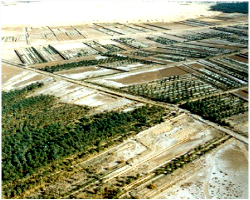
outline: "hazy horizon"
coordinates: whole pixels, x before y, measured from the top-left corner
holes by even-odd
[[[188,5],[184,2],[146,1],[124,1],[120,2],[114,1],[39,1],[41,2],[24,3],[8,6],[1,5],[1,22],[2,26],[15,25],[43,25],[47,24],[54,25],[60,24],[79,23],[102,22],[134,22],[151,20],[149,21],[175,21],[198,17],[202,15],[209,16],[213,15],[217,12],[209,11],[210,3],[198,2],[194,2]]]

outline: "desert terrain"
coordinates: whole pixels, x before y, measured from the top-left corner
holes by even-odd
[[[248,199],[248,15],[236,13],[228,14],[209,10],[211,3],[199,2],[137,2],[54,2],[44,1],[5,6],[1,4],[2,31],[1,54],[3,109],[2,143],[3,147],[3,169],[2,198],[47,198],[83,199],[102,198],[202,199],[207,198]],[[70,15],[62,14],[71,11]]]

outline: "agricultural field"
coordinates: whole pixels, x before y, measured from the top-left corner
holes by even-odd
[[[23,25],[13,27],[3,26],[2,31],[1,57],[2,65],[2,198],[41,199],[91,199],[114,198],[128,199],[132,198],[147,199],[206,199],[210,198],[247,199],[248,195],[248,58],[248,14],[209,12],[214,13],[208,16],[199,14],[195,17],[183,17],[173,20],[160,19],[123,21],[115,20],[109,22],[104,20],[82,21],[75,23]],[[191,8],[193,2],[178,5]]]

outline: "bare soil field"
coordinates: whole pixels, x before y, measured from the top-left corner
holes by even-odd
[[[243,89],[236,91],[238,92],[234,92],[234,93],[239,95],[240,96],[244,97],[244,98],[248,99],[248,88],[244,89]]]
[[[249,127],[248,122],[249,124],[248,117],[248,112],[245,112],[245,113],[234,116],[232,116],[226,119],[234,129],[244,136],[248,137],[248,129]]]
[[[2,70],[2,85],[10,79],[15,76],[18,75],[24,71],[24,69],[21,69],[17,67],[8,65],[9,64],[3,64],[3,62],[1,66]]]
[[[176,67],[168,67],[170,68],[166,68],[154,70],[150,70],[139,72],[134,72],[133,74],[129,73],[125,73],[117,75],[106,77],[100,80],[96,79],[90,80],[91,82],[95,82],[107,85],[109,86],[120,87],[132,84],[141,83],[155,80],[160,79],[166,77],[177,75],[183,75],[188,73]]]
[[[204,68],[205,66],[202,65],[197,63],[192,63],[187,65],[200,69]]]
[[[248,60],[249,59],[245,58],[235,55],[231,56],[228,57],[230,58],[241,62],[248,63]]]

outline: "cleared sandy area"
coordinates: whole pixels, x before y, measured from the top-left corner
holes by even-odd
[[[247,112],[227,118],[228,121],[234,129],[242,134],[247,137],[248,137],[248,130],[249,126],[248,123],[249,125],[248,116],[248,112]]]
[[[41,75],[38,73],[23,69],[22,69],[15,67],[11,67],[11,68],[4,66],[2,75],[3,79],[2,86],[2,90],[7,91],[11,90],[12,89],[22,88],[26,86],[35,82],[48,82],[52,80],[52,78],[44,75]]]
[[[25,70],[14,66],[12,66],[5,64],[2,63],[1,67],[2,69],[2,77],[1,75],[2,81],[2,85],[8,80],[15,76],[20,74],[20,73],[24,71]]]
[[[62,75],[66,77],[73,78],[73,79],[80,80],[88,78],[92,78],[100,76],[112,74],[117,73],[117,71],[116,70],[106,69],[99,67],[95,66],[93,67],[89,67],[77,68],[70,70],[68,70],[57,73],[58,74]]]

